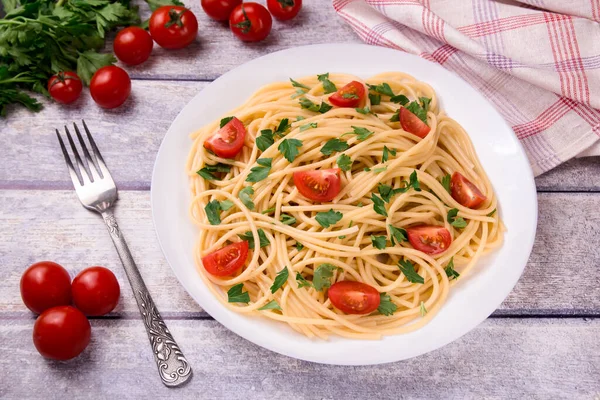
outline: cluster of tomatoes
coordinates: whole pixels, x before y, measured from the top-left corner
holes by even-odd
[[[208,16],[217,21],[228,21],[230,29],[240,40],[251,42],[259,41],[265,39],[270,33],[272,26],[272,19],[271,14],[276,18],[280,20],[288,20],[294,18],[299,12],[302,6],[302,0],[267,0],[268,11],[263,5],[253,2],[242,3],[242,0],[201,0],[202,7]]]
[[[120,286],[114,274],[109,270],[103,267],[97,266],[85,269],[81,272],[71,281],[69,274],[61,265],[48,261],[32,264],[24,273],[20,282],[20,291],[23,302],[33,313],[40,314],[35,323],[33,331],[33,341],[36,348],[41,355],[48,358],[58,360],[67,360],[77,356],[89,345],[91,334],[91,326],[86,316],[100,316],[111,312],[116,306],[119,300],[120,292]]]
[[[193,42],[198,32],[198,23],[196,17],[189,9],[179,6],[163,6],[158,8],[153,12],[149,21],[149,32],[140,27],[134,26],[125,28],[118,32],[113,45],[114,53],[119,60],[128,65],[139,65],[148,59],[152,51],[154,42],[165,49],[179,49],[187,46]],[[99,106],[109,109],[118,107],[126,101],[131,91],[131,81],[127,71],[117,66],[111,65],[97,69],[90,82],[90,93],[93,99]],[[52,76],[48,82],[48,92],[59,103],[68,104],[73,102],[79,98],[83,87],[81,79],[75,72],[67,71]]]

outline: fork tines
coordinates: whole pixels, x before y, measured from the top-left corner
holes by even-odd
[[[109,174],[108,170],[97,146],[84,120],[82,121],[84,129],[92,150],[91,155],[76,123],[72,123],[86,161],[82,161],[77,147],[67,126],[65,126],[65,130],[77,167],[76,169],[59,132],[56,128],[56,133],[67,165],[74,185],[85,185],[102,179]]]

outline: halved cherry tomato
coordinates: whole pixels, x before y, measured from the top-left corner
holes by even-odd
[[[410,244],[416,249],[430,255],[433,255],[441,253],[447,250],[452,241],[450,232],[445,228],[441,226],[436,226],[424,225],[408,228],[406,230]]]
[[[294,183],[302,195],[311,200],[319,202],[325,202],[333,200],[340,193],[340,174],[341,170],[337,167],[332,169],[305,171],[294,172],[293,177]]]
[[[465,177],[457,171],[453,173],[450,184],[452,197],[460,204],[471,209],[477,208],[480,204],[486,200],[486,196],[473,184]]]
[[[74,307],[68,306],[58,306],[44,311],[37,319],[34,325],[33,332],[33,341],[36,348],[41,355],[47,358],[58,360],[66,360],[71,359],[77,356],[86,348],[90,341],[91,333],[91,327],[89,322],[83,313]]]
[[[267,0],[267,6],[272,15],[279,20],[285,21],[294,18],[299,12],[302,6],[302,0]]]
[[[340,107],[347,107],[354,108],[358,107],[363,104],[363,101],[365,97],[365,89],[363,84],[357,81],[352,81],[340,89],[335,93],[329,97],[330,102],[334,105]]]
[[[234,158],[242,149],[244,142],[246,133],[246,129],[241,121],[235,117],[225,125],[218,131],[204,142],[204,147],[214,153],[218,156],[224,158]]]
[[[31,265],[23,274],[20,281],[20,290],[22,299],[25,305],[33,312],[39,314],[50,308],[57,306],[70,304],[72,298],[71,283],[71,279],[68,272],[59,264],[49,261],[43,261]]]
[[[207,272],[216,276],[227,276],[232,274],[243,266],[247,258],[249,249],[248,241],[241,241],[226,246],[207,255],[202,258],[202,263]]]
[[[231,31],[241,40],[251,42],[259,41],[265,39],[270,33],[272,26],[272,17],[268,10],[260,4],[253,2],[247,2],[239,5],[232,11],[229,17],[229,23]]]
[[[418,117],[406,108],[402,107],[399,113],[400,124],[404,130],[413,134],[421,138],[425,138],[430,131],[431,128],[426,124]]]
[[[347,314],[368,314],[374,311],[379,307],[380,301],[380,294],[376,289],[369,285],[361,282],[351,281],[341,281],[332,285],[328,291],[328,296],[334,306],[338,309]]]
[[[211,18],[218,21],[228,21],[229,17],[231,13],[235,7],[242,3],[242,0],[201,0],[201,5],[206,14]]]

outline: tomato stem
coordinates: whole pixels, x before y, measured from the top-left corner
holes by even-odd
[[[169,10],[169,14],[170,20],[166,23],[164,24],[165,28],[169,28],[173,25],[176,24],[179,28],[183,28],[184,25],[182,21],[182,15],[189,10],[185,8],[179,12],[177,10],[173,9]]]
[[[242,2],[242,7],[241,7],[244,18],[244,21],[235,24],[234,26],[242,29],[242,33],[247,34],[250,30],[252,24],[245,11],[243,3]]]

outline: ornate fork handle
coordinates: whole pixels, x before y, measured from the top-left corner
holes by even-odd
[[[152,348],[154,356],[162,382],[167,386],[172,387],[179,386],[187,382],[192,376],[192,370],[187,360],[181,351],[160,315],[147,289],[115,219],[112,208],[101,213],[123,265],[141,314]]]

